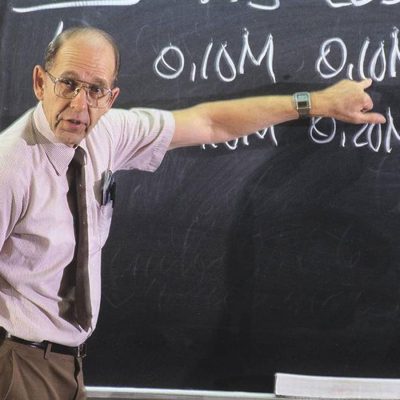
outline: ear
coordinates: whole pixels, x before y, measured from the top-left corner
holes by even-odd
[[[119,95],[120,91],[120,88],[118,87],[116,87],[112,89],[112,98],[109,105],[109,107],[110,109]]]
[[[44,92],[44,86],[45,72],[43,68],[39,65],[36,65],[33,70],[33,88],[35,95],[38,100],[43,100]]]

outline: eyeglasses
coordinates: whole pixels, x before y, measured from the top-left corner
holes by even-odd
[[[78,95],[82,88],[84,89],[87,95],[87,103],[89,107],[94,108],[106,108],[109,104],[112,98],[112,90],[95,84],[91,84],[81,81],[68,78],[58,78],[54,76],[46,70],[46,72],[52,81],[54,85],[54,92],[56,96],[66,99],[73,99]]]

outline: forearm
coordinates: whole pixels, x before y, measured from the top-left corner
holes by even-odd
[[[233,139],[279,123],[298,118],[297,111],[294,109],[291,96],[262,96],[242,99],[204,103],[198,105],[187,109],[174,112],[177,129],[174,139],[174,146],[176,147],[199,144],[219,143]],[[184,132],[185,127],[189,127],[190,132]]]

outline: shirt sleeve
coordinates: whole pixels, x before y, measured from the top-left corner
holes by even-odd
[[[137,169],[147,171],[153,171],[157,169],[161,162],[170,144],[175,128],[175,122],[171,112],[159,110],[158,109],[132,109],[128,110],[112,109],[101,119],[99,129],[103,128],[109,136],[113,155],[113,165],[114,171],[124,169]]]

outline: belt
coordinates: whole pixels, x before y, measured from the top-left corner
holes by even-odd
[[[87,347],[86,342],[80,345],[75,347],[66,346],[48,341],[36,342],[26,340],[12,335],[2,328],[0,328],[0,335],[4,338],[10,341],[26,345],[30,347],[40,349],[46,352],[52,352],[60,354],[69,355],[80,358],[84,358],[87,353]]]

